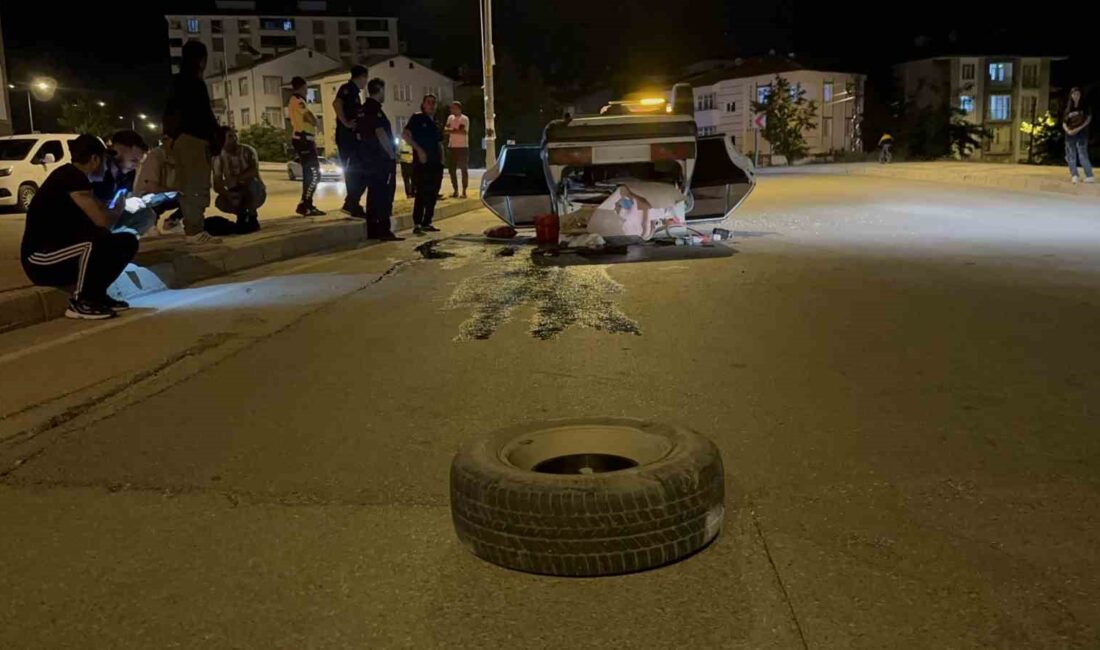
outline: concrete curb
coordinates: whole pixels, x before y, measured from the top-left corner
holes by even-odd
[[[135,262],[108,290],[113,297],[124,300],[165,290],[182,288],[194,283],[264,264],[322,252],[354,248],[367,241],[365,223],[349,220],[317,223],[297,230],[267,234],[263,231],[231,245],[212,246],[208,249],[163,249],[140,252]],[[67,307],[69,293],[64,290],[46,287],[27,287],[0,292],[0,333],[62,317]],[[476,198],[437,207],[435,220],[447,219],[476,209],[482,204]],[[410,230],[413,225],[411,215],[398,215],[393,218],[394,231]]]
[[[1072,184],[1067,181],[1061,182],[1051,178],[1038,176],[974,173],[956,173],[924,167],[912,168],[903,163],[888,165],[871,164],[839,164],[809,165],[786,168],[763,168],[757,172],[763,176],[779,176],[793,174],[858,175],[962,185],[977,186],[1015,191],[1049,193],[1087,198],[1100,198],[1100,184]]]

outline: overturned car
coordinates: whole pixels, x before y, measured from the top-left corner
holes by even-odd
[[[583,233],[638,236],[644,239],[681,236],[687,233],[707,235],[719,228],[729,228],[732,213],[752,191],[756,181],[752,163],[723,136],[699,137],[692,113],[693,103],[691,86],[676,85],[669,104],[659,100],[656,109],[634,111],[618,106],[599,115],[553,121],[545,127],[541,145],[511,145],[503,148],[496,166],[486,172],[481,187],[483,204],[512,227],[532,226],[537,215],[554,214],[559,218],[563,235]]]

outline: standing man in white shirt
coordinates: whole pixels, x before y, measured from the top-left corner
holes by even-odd
[[[453,190],[452,198],[459,198],[458,170],[461,169],[462,178],[461,197],[466,199],[469,174],[469,146],[468,142],[469,130],[469,118],[462,113],[462,106],[460,102],[456,101],[450,105],[450,114],[447,119],[444,131],[448,138],[449,172]]]

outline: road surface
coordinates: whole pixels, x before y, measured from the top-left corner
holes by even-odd
[[[1100,210],[1088,201],[872,178],[766,177],[738,215],[732,256],[548,268],[457,237],[494,223],[484,211],[442,222],[444,259],[421,259],[409,241],[295,260],[138,301],[136,309],[109,323],[52,322],[0,336],[0,513],[0,647],[373,647],[698,647],[702,648],[1095,647],[1100,641],[1100,493]],[[715,440],[727,467],[728,515],[717,542],[684,562],[641,574],[602,579],[556,579],[515,573],[484,563],[459,546],[450,524],[446,472],[460,442],[515,422],[588,415],[631,416],[685,424]],[[620,333],[597,329],[610,313],[634,324]]]

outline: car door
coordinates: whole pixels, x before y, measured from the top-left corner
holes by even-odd
[[[510,145],[503,148],[496,165],[485,173],[481,186],[482,203],[501,219],[513,227],[532,226],[536,215],[552,212],[551,201],[539,145]]]
[[[47,139],[42,141],[32,155],[31,160],[32,175],[35,183],[40,187],[50,173],[64,163],[68,158],[61,141],[57,139]]]
[[[690,190],[694,200],[692,210],[686,215],[689,222],[721,221],[727,218],[744,200],[755,186],[755,171],[751,162],[734,148],[731,140],[724,135],[697,138],[697,154],[690,184]]]

